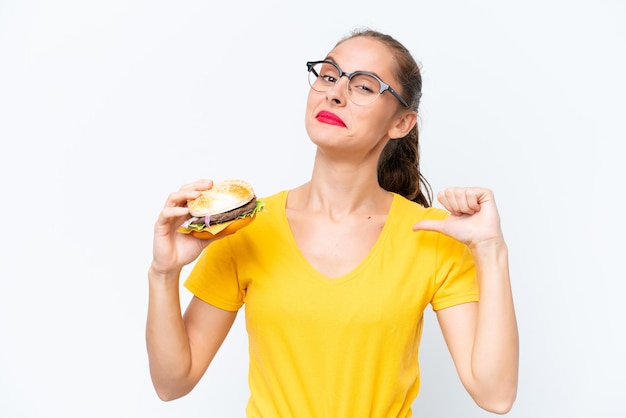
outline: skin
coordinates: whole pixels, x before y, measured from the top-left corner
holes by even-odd
[[[286,210],[288,220],[298,247],[313,267],[328,277],[336,278],[354,269],[366,256],[376,241],[385,222],[393,196],[378,185],[376,167],[379,154],[390,138],[402,138],[418,120],[416,112],[403,108],[391,94],[385,93],[368,106],[357,106],[348,99],[346,85],[348,79],[343,76],[330,91],[322,93],[311,89],[307,101],[305,124],[310,138],[317,147],[311,180],[289,192]],[[479,406],[489,411],[502,414],[509,411],[516,396],[518,376],[518,334],[508,269],[508,250],[500,226],[500,220],[493,193],[489,189],[477,188],[449,188],[438,193],[438,201],[452,214],[444,221],[420,221],[412,229],[438,231],[467,244],[475,259],[481,298],[480,302],[463,304],[438,311],[437,318],[461,382]],[[182,316],[179,295],[179,281],[182,268],[197,258],[202,250],[212,243],[174,232],[187,216],[186,200],[198,197],[199,191],[211,188],[211,180],[200,180],[170,194],[155,224],[153,258],[149,271],[149,301],[146,334],[151,376],[158,395],[163,400],[177,399],[191,391],[207,369],[234,322],[237,313],[221,310],[194,297]],[[395,88],[398,84],[390,64],[394,58],[385,45],[373,39],[358,37],[339,44],[329,55],[344,71],[366,70],[374,73]],[[315,116],[321,111],[329,111],[342,119],[345,127],[319,122]]]

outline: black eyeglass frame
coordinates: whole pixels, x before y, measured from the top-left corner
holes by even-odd
[[[342,76],[346,76],[350,81],[354,76],[361,75],[366,75],[370,76],[374,78],[379,82],[380,86],[379,95],[385,92],[385,91],[389,91],[393,96],[397,98],[404,107],[409,108],[408,103],[389,85],[383,81],[377,76],[371,72],[363,71],[356,71],[352,73],[348,73],[343,71],[337,64],[332,61],[324,60],[319,61],[310,61],[306,63],[309,74],[311,71],[318,79],[320,75],[314,71],[314,66],[318,64],[329,64],[335,67],[338,71],[338,75],[337,82]]]

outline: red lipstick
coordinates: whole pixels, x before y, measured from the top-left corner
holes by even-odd
[[[333,113],[326,111],[320,111],[316,116],[316,118],[319,122],[337,126],[346,127],[345,123],[338,116]]]

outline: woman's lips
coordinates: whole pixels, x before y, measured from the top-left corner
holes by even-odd
[[[316,116],[316,118],[319,122],[333,125],[337,126],[346,127],[345,123],[336,115],[330,112],[326,111],[320,111]]]

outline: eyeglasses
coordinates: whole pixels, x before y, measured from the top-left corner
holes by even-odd
[[[367,105],[375,101],[383,92],[388,91],[398,99],[403,106],[410,107],[407,103],[394,89],[372,73],[364,71],[356,71],[352,73],[346,73],[335,63],[331,61],[314,61],[307,62],[308,74],[308,80],[312,89],[319,92],[327,92],[337,83],[342,76],[346,76],[349,80],[347,86],[348,96],[352,102],[358,105]]]

